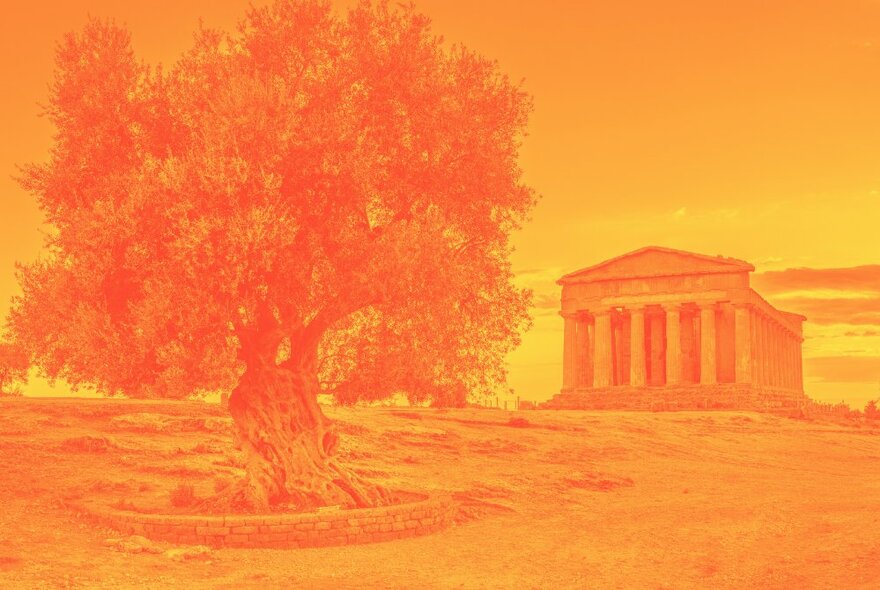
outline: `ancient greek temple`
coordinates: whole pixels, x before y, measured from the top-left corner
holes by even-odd
[[[681,407],[740,407],[797,405],[803,398],[801,343],[803,316],[776,309],[750,287],[751,264],[732,258],[704,255],[658,247],[647,247],[563,276],[558,282],[562,287],[561,315],[564,319],[563,388],[545,407],[591,407],[648,406],[658,401]]]

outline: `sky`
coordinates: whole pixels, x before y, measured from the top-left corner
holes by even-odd
[[[753,286],[777,307],[806,315],[804,350],[805,389],[814,399],[862,407],[880,391],[880,0],[783,1],[631,0],[606,1],[419,0],[416,7],[433,19],[435,33],[498,60],[502,69],[534,96],[535,108],[520,160],[527,180],[542,196],[530,222],[515,236],[513,261],[519,283],[535,290],[534,327],[509,359],[511,387],[524,399],[548,399],[561,387],[562,324],[556,280],[563,274],[650,244],[735,257],[754,263]],[[114,18],[132,30],[134,51],[148,63],[171,63],[188,45],[200,18],[207,26],[230,28],[248,5],[238,0],[181,0],[128,3],[102,0],[28,1],[5,7],[0,33],[0,71],[5,87],[0,99],[0,313],[16,291],[13,262],[34,260],[41,247],[41,217],[33,201],[12,179],[17,164],[44,160],[51,142],[50,124],[37,116],[51,78],[54,43],[66,32],[83,26],[88,15]],[[29,392],[49,391],[37,380]]]

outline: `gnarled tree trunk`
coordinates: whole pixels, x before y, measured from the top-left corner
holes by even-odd
[[[388,495],[386,490],[361,478],[337,462],[333,456],[339,440],[331,421],[325,416],[317,403],[318,383],[313,362],[289,362],[280,367],[274,362],[277,346],[271,345],[246,351],[247,370],[229,399],[229,409],[237,427],[241,446],[246,456],[247,477],[240,502],[252,508],[266,508],[273,505],[285,504],[296,510],[306,510],[329,505],[364,507],[387,503]]]

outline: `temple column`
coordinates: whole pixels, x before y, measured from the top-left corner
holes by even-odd
[[[646,385],[647,378],[646,367],[645,344],[645,312],[644,308],[633,308],[630,313],[630,385],[636,387],[641,387]]]
[[[762,380],[762,384],[766,386],[771,385],[772,377],[770,367],[771,358],[771,353],[769,337],[769,321],[767,317],[763,315],[761,317],[761,354]]]
[[[760,312],[755,318],[758,322],[758,328],[757,332],[758,338],[758,373],[761,385],[767,385],[768,378],[767,373],[767,319]]]
[[[736,361],[735,362],[735,379],[736,383],[752,383],[752,375],[751,326],[751,306],[747,304],[743,303],[735,305],[735,344],[734,348]]]
[[[778,388],[782,387],[782,367],[781,338],[779,325],[774,322],[771,326],[772,328],[771,336],[772,348],[772,362],[774,386]]]
[[[587,387],[590,385],[587,381],[587,366],[590,361],[589,354],[589,337],[587,317],[583,314],[578,314],[577,321],[576,352],[577,362],[576,360],[576,371],[574,387],[579,388]]]
[[[758,330],[759,330],[757,313],[754,307],[752,305],[749,309],[751,333],[751,353],[752,383],[757,386],[760,382],[758,360]]]
[[[788,342],[788,335],[786,329],[780,326],[779,330],[780,344],[780,386],[787,389],[788,385],[788,350],[787,346]]]
[[[665,330],[663,325],[664,319],[662,315],[655,312],[649,314],[647,318],[648,328],[650,332],[650,348],[649,352],[650,356],[650,376],[649,385],[660,386],[665,384]]]
[[[573,389],[575,384],[576,346],[577,321],[575,315],[570,313],[561,313],[564,319],[564,339],[563,362],[563,390],[569,390]]]
[[[665,306],[666,316],[666,384],[671,385],[680,384],[682,380],[681,324],[680,306],[676,303],[675,305]]]
[[[796,386],[799,392],[803,392],[804,388],[803,376],[802,355],[802,341],[799,337],[796,342]]]
[[[718,382],[718,362],[716,357],[715,342],[715,304],[700,304],[700,385],[712,385]]]
[[[612,336],[612,385],[620,385],[624,383],[623,364],[623,358],[624,352],[622,344],[623,342],[623,328],[621,314],[615,311],[611,313]]]
[[[785,335],[785,350],[784,348],[785,356],[784,385],[786,389],[793,389],[792,377],[793,373],[792,366],[792,357],[791,336],[786,330]]]
[[[779,329],[779,337],[780,345],[779,343],[780,371],[780,387],[787,389],[787,367],[788,363],[787,338],[787,333],[784,328],[780,327]]]
[[[594,387],[599,388],[610,387],[612,384],[612,342],[611,319],[610,310],[606,310],[595,311],[595,323],[594,330],[595,334],[594,367],[593,373],[594,377]]]
[[[775,334],[773,322],[768,317],[767,326],[767,351],[768,373],[768,384],[774,387],[776,386],[776,359],[775,338]]]
[[[716,335],[716,331],[715,304],[700,304],[701,344],[701,352],[700,359],[701,363],[700,380],[701,384],[708,385],[717,383]]]

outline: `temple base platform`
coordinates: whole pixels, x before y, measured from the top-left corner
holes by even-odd
[[[782,408],[801,408],[807,399],[803,392],[766,387],[757,387],[746,384],[721,383],[712,385],[686,385],[655,387],[632,387],[627,385],[596,389],[583,389],[563,391],[538,407],[542,409],[617,410],[667,411],[674,410],[698,410],[713,409],[765,411]]]

